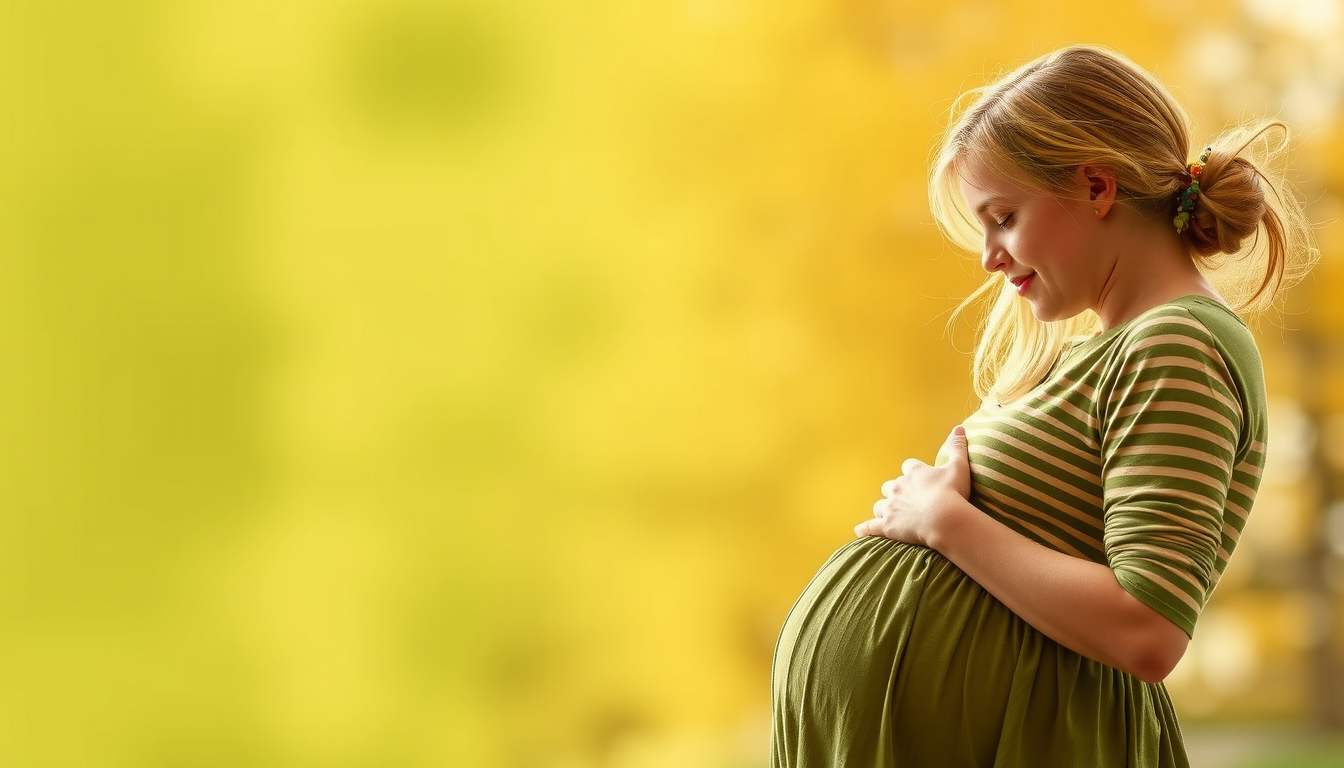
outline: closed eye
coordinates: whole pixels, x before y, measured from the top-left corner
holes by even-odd
[[[1006,229],[1008,225],[1011,221],[1013,217],[1013,214],[1007,214],[1001,219],[996,219],[995,222],[997,226],[1001,229]]]

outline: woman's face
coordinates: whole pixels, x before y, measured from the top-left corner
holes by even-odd
[[[966,162],[961,175],[961,190],[975,216],[982,222],[984,233],[982,265],[987,272],[1000,272],[1016,287],[1018,294],[1030,303],[1034,316],[1045,322],[1070,318],[1088,309],[1097,309],[1112,266],[1098,248],[1099,218],[1087,198],[1086,179],[1079,173],[1078,200],[1063,200],[1029,190],[997,173],[992,167],[974,160]]]

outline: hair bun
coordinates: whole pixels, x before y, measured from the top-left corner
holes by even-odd
[[[1265,198],[1259,172],[1251,162],[1237,155],[1215,146],[1198,179],[1199,185],[1198,198],[1184,235],[1195,251],[1202,256],[1211,256],[1222,253],[1234,254],[1240,251],[1245,240],[1255,234],[1266,212]]]

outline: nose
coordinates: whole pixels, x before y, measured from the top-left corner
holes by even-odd
[[[1010,260],[1006,251],[991,237],[987,235],[985,241],[982,253],[982,266],[985,271],[991,273],[1005,269]]]

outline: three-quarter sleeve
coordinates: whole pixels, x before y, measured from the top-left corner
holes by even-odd
[[[1129,330],[1098,390],[1103,494],[1104,547],[1107,560],[1123,588],[1192,635],[1198,617],[1221,570],[1220,550],[1226,528],[1225,519],[1243,427],[1243,410],[1235,380],[1207,328],[1189,312],[1175,311],[1144,319]]]

